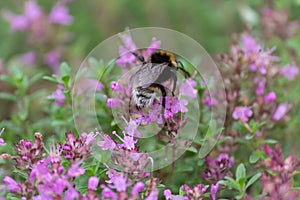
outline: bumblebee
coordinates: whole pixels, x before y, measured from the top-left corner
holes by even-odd
[[[166,123],[164,116],[164,113],[166,101],[165,98],[167,94],[166,90],[163,84],[166,81],[171,79],[173,84],[172,91],[173,96],[176,89],[177,81],[177,71],[180,70],[184,73],[185,77],[190,77],[190,73],[184,69],[184,67],[180,61],[176,60],[174,55],[172,53],[165,51],[155,51],[150,57],[149,61],[145,61],[144,57],[133,52],[131,53],[134,55],[143,63],[138,70],[131,76],[129,83],[132,89],[132,96],[136,105],[137,109],[145,108],[150,106],[155,98],[158,91],[160,91],[162,96],[162,112],[161,110],[163,121]]]

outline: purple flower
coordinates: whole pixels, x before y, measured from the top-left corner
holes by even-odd
[[[31,170],[31,172],[28,179],[30,181],[28,182],[34,183],[35,179],[42,180],[50,180],[50,178],[51,178],[49,174],[50,174],[50,170],[49,169],[46,165],[46,162],[43,160],[39,161]]]
[[[202,103],[207,106],[210,107],[216,105],[217,105],[217,100],[211,97],[209,93],[209,90],[205,90],[203,94]]]
[[[134,63],[137,59],[131,52],[135,52],[137,51],[137,47],[135,43],[133,41],[131,37],[129,29],[126,29],[125,32],[119,35],[124,45],[125,46],[119,46],[119,53],[120,57],[116,60],[116,64],[120,66],[127,66]],[[152,38],[152,42],[148,48],[147,50],[139,52],[139,53],[147,59],[151,54],[159,48],[161,43],[156,38]]]
[[[171,112],[175,114],[179,112],[179,111],[183,113],[187,112],[189,110],[185,107],[188,103],[188,101],[186,100],[179,100],[176,98],[172,98],[174,99],[170,99],[169,101],[171,100],[171,104],[170,109],[171,107]],[[166,107],[168,108],[167,105]]]
[[[60,106],[62,106],[64,102],[65,96],[62,90],[64,89],[64,86],[60,84],[58,85],[58,89],[51,94],[53,95],[49,96],[54,99],[55,99],[55,103]]]
[[[225,153],[221,153],[215,160],[216,165],[220,167],[221,168],[223,168],[225,166],[231,168],[233,165],[233,159],[229,157],[229,155]]]
[[[166,189],[165,191],[164,189],[164,195],[166,199],[167,200],[171,200],[172,194],[171,195],[171,190],[170,189]]]
[[[100,132],[93,133],[95,132],[90,132],[89,134],[85,133],[82,133],[80,136],[83,140],[86,145],[90,145],[92,143],[96,140],[95,138],[99,133]]]
[[[200,177],[203,179],[210,181],[216,181],[216,182],[223,179],[227,174],[228,169],[232,167],[233,165],[233,158],[229,157],[229,155],[224,153],[221,153],[218,157],[213,160],[208,156],[205,159],[205,161],[207,165],[207,167],[203,173],[201,173]]]
[[[29,22],[27,18],[25,16],[21,15],[17,15],[7,12],[4,13],[4,17],[10,24],[10,28],[12,32],[20,31],[24,31],[28,30],[29,26]]]
[[[5,142],[3,138],[1,138],[0,139],[0,146],[6,145],[5,144]],[[5,128],[1,128],[3,129],[0,131],[0,137],[1,137],[2,133],[4,132]]]
[[[171,119],[173,116],[175,114],[179,112],[185,113],[189,110],[185,107],[188,103],[188,101],[186,100],[178,100],[177,97],[172,98],[167,96],[166,98],[165,96],[166,101],[165,118],[167,119]],[[160,100],[160,101],[162,105],[162,97]]]
[[[64,200],[65,199],[67,200],[71,199],[69,200],[77,199],[79,198],[79,194],[75,189],[73,186],[69,186],[68,190],[65,192]]]
[[[191,98],[197,98],[198,91],[195,88],[197,85],[196,81],[190,78],[188,79],[187,79],[183,82],[181,86],[180,91],[182,94],[187,96]]]
[[[38,19],[42,14],[42,10],[41,9],[36,2],[37,1],[31,0],[25,3],[25,5],[24,14],[27,18],[29,21],[33,21]]]
[[[119,93],[123,92],[123,88],[122,85],[121,85],[117,82],[113,81],[110,86],[111,86],[112,91],[118,92]]]
[[[49,15],[49,18],[50,22],[57,24],[68,25],[72,24],[73,18],[70,14],[69,16],[69,11],[67,7],[63,5],[57,5],[53,7]]]
[[[68,176],[71,177],[76,177],[81,175],[85,173],[85,169],[83,168],[79,168],[79,166],[81,163],[82,162],[78,162],[76,163],[71,165],[71,166],[68,171]]]
[[[48,174],[50,176],[50,180],[41,180],[43,181],[39,184],[37,186],[38,191],[42,198],[43,199],[54,199],[51,197],[59,195],[60,196],[66,188],[68,184],[69,183],[65,180],[61,178],[57,178]]]
[[[60,62],[60,55],[59,51],[55,50],[53,50],[49,52],[44,56],[44,61],[50,68],[51,66],[52,71],[56,74],[59,74],[59,67],[58,69]]]
[[[280,104],[279,104],[277,108],[272,117],[273,120],[275,121],[279,121],[286,115],[289,110],[289,106],[286,104],[282,103]]]
[[[174,195],[173,196],[170,189],[166,189],[168,190],[164,190],[164,195],[166,200],[188,200],[188,198],[184,196]]]
[[[42,158],[43,153],[43,149],[44,145],[42,141],[41,135],[39,133],[35,133],[35,140],[33,145],[32,142],[31,142],[25,139],[21,140],[20,142],[15,144],[15,149],[18,156],[15,157],[14,160],[16,163],[16,167],[22,170],[27,169],[31,167]]]
[[[88,134],[89,135],[83,133],[77,138],[74,137],[74,133],[72,132],[67,132],[66,135],[66,141],[64,144],[60,144],[60,149],[62,152],[61,154],[68,160],[77,161],[81,161],[82,159],[87,157],[90,156],[91,152],[90,147],[91,147],[90,142],[92,142],[94,140],[94,136],[96,136],[92,133]]]
[[[253,113],[252,112],[251,108],[244,106],[246,107],[238,106],[237,108],[236,106],[232,115],[233,118],[237,120],[238,119],[239,119],[244,122],[247,122],[249,117],[251,117]]]
[[[137,50],[137,48],[131,37],[129,29],[126,29],[124,33],[120,34],[119,35],[119,36],[124,44],[125,45],[125,49],[129,50],[130,51],[134,51],[136,48]]]
[[[135,145],[137,142],[137,140],[134,140],[134,139],[133,135],[126,135],[123,131],[124,137],[124,139],[122,139],[114,130],[113,134],[117,136],[122,142],[122,144],[119,144],[119,147],[124,148],[129,150],[134,149],[135,149]]]
[[[33,65],[34,65],[36,61],[36,53],[32,51],[30,51],[26,53],[22,55],[21,54],[20,60],[26,65],[30,65],[28,66]]]
[[[136,58],[133,54],[124,47],[122,46],[119,47],[119,51],[120,57],[116,60],[116,64],[120,66],[126,66],[131,64],[135,62]]]
[[[91,190],[95,191],[97,188],[99,181],[99,179],[97,177],[93,176],[89,178],[88,183],[88,189]]]
[[[102,184],[101,187],[103,189],[102,192],[102,196],[105,198],[109,198],[113,200],[117,200],[118,199],[118,195],[112,190],[106,186]]]
[[[145,187],[145,184],[142,182],[140,181],[136,183],[133,187],[131,191],[131,195],[136,195],[143,191]]]
[[[131,185],[127,183],[127,176],[120,174],[116,172],[114,173],[110,176],[110,180],[107,181],[109,184],[110,182],[109,186],[110,188],[115,189],[119,192],[123,192],[126,191],[127,186]]]
[[[185,183],[182,187],[183,192],[184,191],[186,197],[187,195],[188,199],[191,199],[204,200],[204,193],[206,192],[207,188],[208,187],[201,184],[198,184],[196,185],[192,188],[191,188],[186,184]]]
[[[278,58],[274,56],[272,56],[272,54],[275,50],[275,48],[270,49],[265,51],[262,48],[255,40],[251,35],[243,35],[241,43],[242,49],[245,53],[245,55],[249,58],[252,63],[249,67],[251,71],[255,71],[257,70],[262,74],[266,74],[266,69],[271,63],[271,62],[279,60],[278,59]]]
[[[290,80],[292,80],[296,77],[295,76],[299,74],[299,70],[297,66],[292,65],[288,65],[286,66],[281,69],[280,69],[279,73],[285,77]]]
[[[5,144],[5,142],[3,138],[0,138],[0,146],[4,146]]]
[[[271,92],[267,94],[264,98],[265,103],[271,103],[275,101],[276,99],[276,93],[275,92]]]
[[[262,189],[265,194],[271,199],[278,199],[279,196],[282,199],[296,200],[300,195],[299,191],[295,190],[293,187],[292,180],[299,165],[299,160],[294,157],[293,155],[289,155],[286,159],[284,159],[280,145],[276,144],[273,149],[266,145],[262,148],[268,157],[259,164],[264,168],[267,169],[268,173],[262,173],[261,179],[262,183]]]
[[[145,53],[146,55],[144,56],[148,57],[153,53],[160,48],[161,42],[154,37],[152,39],[152,43],[150,45],[147,49]]]
[[[139,125],[139,122],[137,120],[133,120],[131,119],[128,124],[126,128],[125,126],[125,131],[130,135],[137,137],[142,137],[142,135],[137,129]]]
[[[152,190],[145,200],[158,200],[158,191],[155,187],[155,189],[152,189]]]
[[[116,98],[108,98],[107,101],[107,107],[111,108],[116,107],[120,107],[121,105],[120,100]]]
[[[266,79],[264,78],[261,80],[255,80],[255,82],[259,82],[257,84],[256,90],[255,91],[256,95],[263,95],[264,93],[265,86],[266,82]]]
[[[247,35],[247,34],[243,36],[242,39],[241,43],[244,48],[243,49],[246,55],[247,53],[247,55],[259,52],[261,50],[261,46],[257,44],[257,43],[254,38],[250,35]]]
[[[9,192],[17,193],[21,192],[21,188],[17,182],[15,180],[8,176],[5,176],[3,180],[3,184],[7,185]]]
[[[212,184],[211,187],[210,193],[210,197],[212,200],[216,200],[216,195],[217,193],[219,188],[219,184],[218,183],[216,184]]]
[[[116,147],[116,143],[112,140],[110,136],[106,134],[100,134],[100,135],[104,140],[105,141],[100,141],[96,144],[99,146],[104,150],[114,150]]]

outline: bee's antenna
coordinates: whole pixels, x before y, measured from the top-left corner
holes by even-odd
[[[177,65],[178,64],[177,68],[181,70],[183,73],[184,71],[184,73],[186,77],[186,78],[191,77],[190,73],[184,68],[184,66],[181,61],[176,61]]]
[[[130,52],[135,56],[144,64],[146,63],[145,60],[145,58],[141,55],[138,54],[134,52]]]

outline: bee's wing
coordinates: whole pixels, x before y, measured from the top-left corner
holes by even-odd
[[[164,64],[160,64],[146,63],[134,74],[132,76],[130,80],[130,83],[131,87],[139,87],[141,86],[146,88],[147,87],[151,84],[155,82],[166,67],[168,67],[168,66]]]

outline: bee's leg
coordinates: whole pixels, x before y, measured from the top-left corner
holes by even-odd
[[[140,110],[140,107],[136,105],[135,106],[137,110]]]
[[[134,52],[130,52],[136,57],[144,64],[146,63],[145,60],[145,58],[141,55],[138,54]]]
[[[191,77],[190,73],[185,69],[181,61],[176,61],[178,65],[177,68],[181,70],[183,72],[184,72],[186,78]]]
[[[163,85],[155,83],[152,83],[150,87],[154,87],[159,88],[162,94],[162,108],[161,112],[164,125],[165,126],[167,126],[167,122],[164,115],[165,111],[166,102],[166,98],[165,98],[167,94],[166,91],[165,87]]]
[[[173,80],[172,97],[173,96],[175,96],[175,92],[177,84],[177,77],[176,72],[172,72],[171,76]]]

